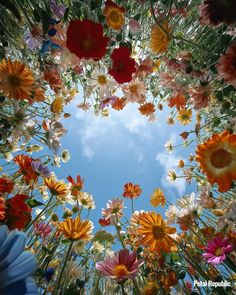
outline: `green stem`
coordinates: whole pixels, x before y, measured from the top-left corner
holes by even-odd
[[[131,203],[132,211],[132,215],[134,212],[134,205],[133,198],[131,198]]]
[[[60,287],[61,280],[66,266],[68,259],[70,255],[70,254],[73,244],[74,241],[71,241],[70,245],[68,249],[66,257],[62,268],[59,276],[57,282],[56,287],[56,291],[58,291]],[[55,295],[60,293],[58,292],[56,293],[55,294]]]
[[[47,204],[44,208],[35,218],[35,219],[32,220],[27,227],[26,230],[27,231],[31,226],[33,224],[43,215],[49,206],[52,200],[54,195],[51,195],[51,196]]]
[[[122,295],[126,295],[124,287],[124,283],[122,283],[121,282],[120,287],[121,285]]]

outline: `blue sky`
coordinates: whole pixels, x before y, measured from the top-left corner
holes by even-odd
[[[192,191],[192,186],[186,185],[184,178],[171,183],[166,180],[168,169],[177,169],[178,159],[186,159],[190,153],[194,151],[193,148],[179,148],[170,153],[167,152],[164,145],[168,140],[172,139],[175,144],[180,144],[182,140],[179,134],[185,130],[189,130],[189,126],[185,127],[177,123],[174,125],[170,126],[165,122],[169,112],[168,107],[164,107],[164,111],[158,111],[156,122],[150,123],[147,118],[143,116],[139,113],[137,104],[128,104],[124,110],[120,111],[110,110],[110,118],[102,118],[94,115],[93,110],[85,112],[77,108],[77,104],[82,101],[82,97],[79,93],[70,106],[66,107],[65,111],[71,113],[71,117],[63,120],[63,125],[69,130],[62,140],[62,148],[70,150],[71,158],[69,162],[63,165],[60,169],[56,169],[56,173],[59,179],[64,178],[70,174],[73,177],[79,174],[85,179],[85,186],[84,190],[92,194],[96,203],[96,209],[91,212],[90,217],[95,223],[101,216],[101,208],[105,208],[106,204],[108,200],[116,197],[122,197],[123,185],[128,182],[138,183],[143,190],[143,194],[139,199],[135,200],[135,209],[154,210],[150,205],[150,197],[155,188],[161,188],[165,193],[167,199],[173,203],[181,195],[188,193]],[[131,213],[130,200],[126,200],[127,213]],[[157,211],[163,212],[158,206]]]

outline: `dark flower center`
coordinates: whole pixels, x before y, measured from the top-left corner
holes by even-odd
[[[213,166],[215,166],[217,168],[223,168],[229,166],[232,160],[232,155],[227,150],[223,149],[220,149],[213,152],[210,158],[210,160]]]
[[[12,87],[19,87],[20,85],[20,81],[21,81],[19,77],[14,75],[9,75],[8,80],[9,85]]]
[[[153,225],[152,230],[153,237],[155,240],[159,240],[164,238],[165,237],[165,233],[164,229],[160,226],[156,225]]]

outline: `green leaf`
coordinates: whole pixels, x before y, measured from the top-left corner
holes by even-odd
[[[50,15],[47,11],[43,10],[40,11],[42,23],[44,35],[45,34],[48,32],[50,21]]]
[[[186,271],[183,269],[179,269],[175,272],[177,272],[177,278],[182,280],[183,279],[184,279],[186,275]]]
[[[27,205],[32,208],[44,205],[45,204],[34,199],[30,199],[27,201]]]
[[[68,244],[72,242],[68,239],[63,239],[61,242],[61,243],[66,244]]]
[[[64,17],[64,21],[67,22],[69,17],[70,8],[68,7],[67,6],[63,19]]]
[[[138,14],[133,17],[133,18],[138,21],[141,15],[142,14]]]
[[[4,6],[7,9],[12,12],[12,15],[13,13],[15,17],[20,21],[21,21],[21,17],[20,13],[18,9],[14,4],[9,1],[4,0],[0,0],[0,5]]]
[[[179,257],[178,253],[171,253],[171,254],[170,258],[172,263],[174,263],[180,260],[180,255]]]
[[[80,293],[80,292],[77,287],[75,283],[72,283],[67,290],[62,293],[65,295],[79,295]]]

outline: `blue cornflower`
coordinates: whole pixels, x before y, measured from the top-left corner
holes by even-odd
[[[49,284],[50,280],[51,282],[52,277],[55,273],[55,272],[54,268],[47,268],[44,273],[43,277],[45,277],[45,278]]]
[[[33,254],[24,250],[25,246],[26,237],[24,233],[16,230],[12,231],[8,234],[8,228],[3,224],[0,228],[0,276],[1,280],[0,287],[0,295],[11,295],[15,294],[20,295],[34,295],[38,294],[36,284],[34,280],[30,275],[36,270],[36,263]]]

